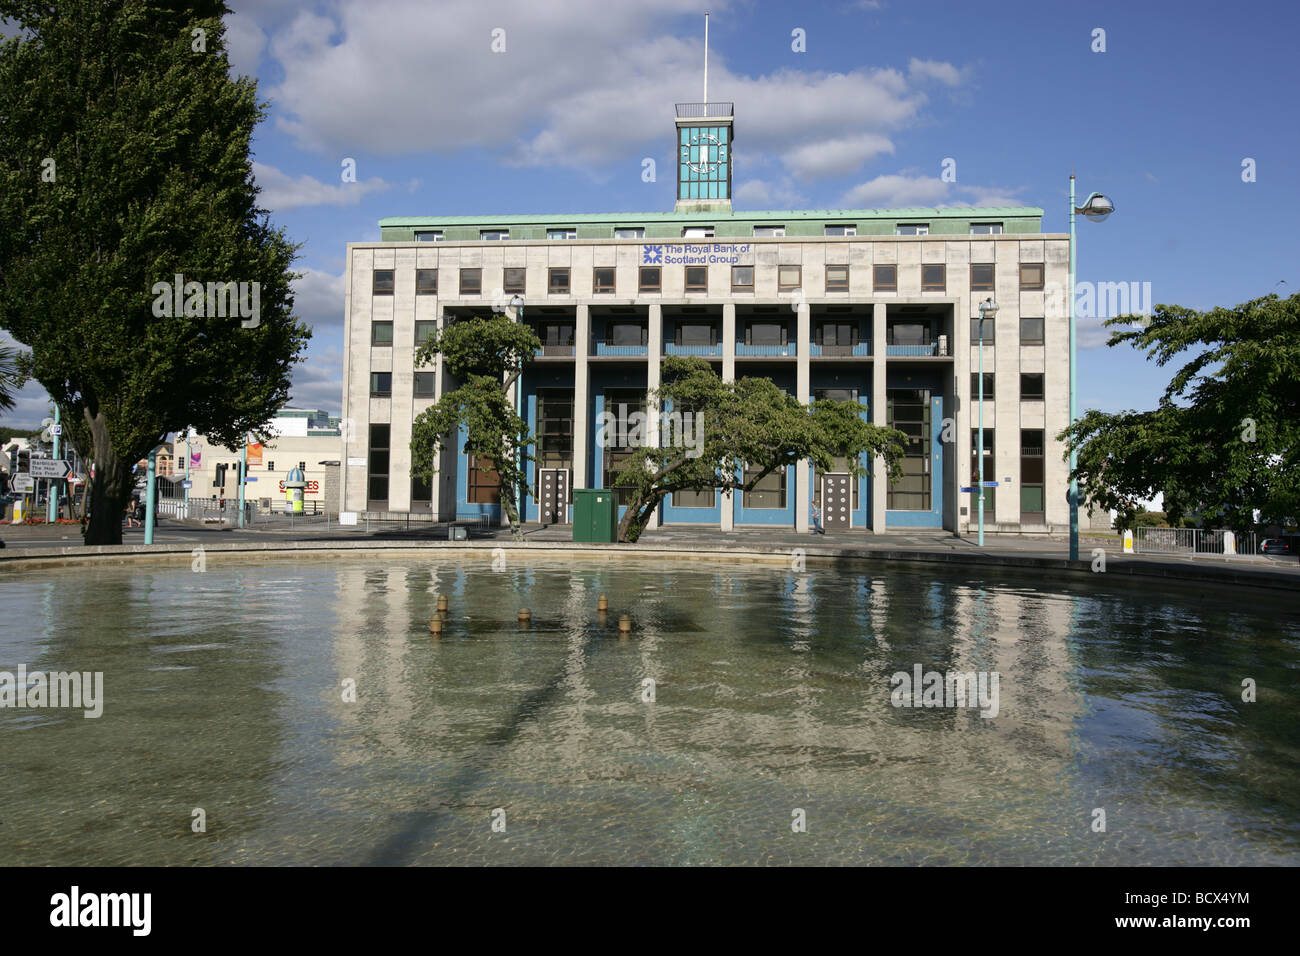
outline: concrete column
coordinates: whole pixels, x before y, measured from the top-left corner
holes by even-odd
[[[887,403],[886,392],[887,372],[886,349],[886,304],[877,302],[873,307],[872,336],[872,385],[871,414],[873,424],[882,427],[887,425]],[[873,463],[871,513],[871,527],[874,533],[883,533],[885,529],[888,480],[882,461],[878,459]]]
[[[810,393],[810,307],[805,301],[797,304],[796,341],[797,356],[796,371],[796,390],[799,401],[808,405]],[[803,459],[796,465],[795,480],[795,531],[806,534],[810,528],[810,482],[809,461]]]
[[[648,323],[647,393],[651,392],[659,387],[661,380],[662,326],[662,307],[658,302],[649,304]],[[647,441],[648,447],[660,447],[660,433],[658,413],[661,409],[659,404],[647,397],[647,410],[650,414],[650,426]],[[656,510],[649,518],[646,525],[647,530],[658,528],[660,524],[660,509]]]
[[[588,466],[590,415],[590,373],[589,369],[590,331],[589,305],[579,304],[576,310],[575,336],[573,454],[573,488],[588,488],[586,475]]]
[[[722,377],[723,382],[734,382],[735,377],[736,314],[735,303],[723,303],[722,344],[723,350]],[[734,531],[734,497],[726,492],[720,499],[720,531]]]

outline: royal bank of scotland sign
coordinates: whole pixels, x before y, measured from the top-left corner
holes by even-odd
[[[689,265],[728,264],[746,264],[752,262],[753,245],[748,243],[667,243],[642,246],[642,265],[680,264]]]

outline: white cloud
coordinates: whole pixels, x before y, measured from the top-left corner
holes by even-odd
[[[304,362],[293,368],[289,406],[301,408],[321,409],[336,415],[340,413],[342,392],[342,352],[339,346],[330,344],[312,348]]]
[[[314,205],[332,205],[336,206],[357,205],[366,194],[388,190],[392,186],[379,177],[350,183],[340,182],[336,184],[324,183],[306,174],[292,177],[275,167],[254,161],[252,165],[255,178],[262,189],[259,202],[268,209],[279,211]]]
[[[344,274],[335,275],[317,269],[297,267],[304,275],[293,283],[295,315],[313,329],[331,326],[341,326],[343,319],[343,309],[345,289]]]
[[[930,80],[949,86],[959,86],[967,80],[969,71],[957,68],[948,62],[910,58],[908,69],[909,77],[918,82]]]
[[[268,40],[266,33],[249,17],[233,13],[225,17],[225,43],[227,54],[235,74],[255,76]]]
[[[491,148],[515,165],[575,167],[597,178],[616,162],[638,177],[641,170],[628,157],[663,154],[672,103],[698,101],[703,38],[674,36],[682,16],[699,12],[693,0],[636,0],[612,5],[602,0],[571,0],[562,6],[507,0],[488,9],[477,0],[447,0],[434,6],[418,0],[373,0],[342,7],[328,15],[305,11],[270,36],[269,53],[283,69],[283,79],[271,93],[278,106],[277,122],[303,148],[339,158],[362,151],[395,156]],[[877,155],[894,151],[890,132],[912,123],[927,100],[899,70],[865,68],[844,73],[782,71],[756,76],[733,73],[717,46],[710,53],[710,99],[736,103],[737,131],[749,156],[780,156],[788,171],[803,178],[849,174]],[[506,52],[492,53],[492,29],[505,29]],[[727,15],[727,3],[719,3],[718,21]]]
[[[881,208],[937,205],[947,197],[950,185],[936,178],[911,176],[899,174],[889,174],[878,176],[851,189],[845,194],[841,204],[848,208]]]
[[[734,198],[738,204],[758,210],[789,208],[798,208],[806,203],[805,197],[793,188],[788,179],[775,182],[759,179],[750,179],[739,184],[736,189]]]
[[[805,178],[816,178],[845,175],[855,172],[867,161],[884,153],[894,154],[894,145],[888,137],[878,134],[867,133],[854,136],[803,144],[783,154],[781,159],[795,175]]]

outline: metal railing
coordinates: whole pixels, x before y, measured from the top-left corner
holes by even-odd
[[[1134,552],[1150,554],[1225,554],[1225,531],[1217,529],[1140,527],[1134,529]],[[1252,555],[1257,553],[1262,539],[1254,532],[1232,534],[1233,555]]]
[[[676,114],[678,118],[729,117],[734,116],[734,103],[730,102],[714,102],[700,103],[676,103]]]

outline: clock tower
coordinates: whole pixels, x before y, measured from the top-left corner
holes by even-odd
[[[677,160],[677,194],[675,212],[711,212],[730,213],[732,209],[732,147],[734,136],[734,104],[717,102],[676,104]]]

